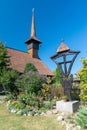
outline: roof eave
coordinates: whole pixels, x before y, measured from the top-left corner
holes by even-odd
[[[34,41],[38,43],[39,44],[43,43],[42,42],[36,38],[30,38],[26,41],[24,42],[27,44],[31,43],[31,41]]]

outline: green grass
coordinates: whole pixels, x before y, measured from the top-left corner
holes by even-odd
[[[53,115],[41,116],[33,116],[35,117],[31,116],[24,117],[26,116],[20,116],[15,114],[9,113],[7,109],[6,108],[5,104],[0,104],[0,130],[64,130],[66,129],[62,126],[61,125],[57,120],[57,115]]]

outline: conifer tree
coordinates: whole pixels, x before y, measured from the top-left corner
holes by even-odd
[[[3,69],[6,69],[7,64],[8,66],[9,57],[7,55],[7,51],[5,47],[1,41],[0,43],[0,74],[2,73]]]

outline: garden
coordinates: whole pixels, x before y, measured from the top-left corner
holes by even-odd
[[[21,130],[28,130],[26,129],[35,130],[46,130],[51,129],[49,130],[65,129],[65,126],[61,126],[57,121],[57,115],[53,114],[48,115],[46,114],[50,111],[55,110],[56,101],[60,100],[65,97],[61,83],[61,79],[60,70],[57,68],[54,73],[55,73],[55,77],[49,77],[40,75],[35,67],[32,63],[27,63],[24,69],[24,73],[19,73],[18,71],[9,69],[8,67],[10,63],[9,60],[9,56],[7,55],[7,51],[1,41],[0,43],[0,91],[1,89],[0,95],[6,95],[6,98],[4,99],[4,103],[0,104],[0,125],[2,128],[2,130],[8,128],[6,129],[12,128],[10,129]],[[78,97],[78,93],[73,93],[73,100],[78,99],[80,102],[80,107],[74,118],[73,123],[80,126],[83,129],[87,129],[87,119],[86,121],[87,115],[87,59],[82,58],[81,61],[83,65],[81,69],[79,71],[76,76],[81,79],[80,80],[80,84],[79,86],[80,92]],[[76,87],[74,84],[73,88]]]

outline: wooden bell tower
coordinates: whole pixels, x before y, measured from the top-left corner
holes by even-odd
[[[39,46],[41,43],[40,39],[39,41],[38,38],[36,36],[35,24],[34,13],[34,9],[32,9],[32,17],[31,30],[30,38],[25,42],[28,46],[28,52],[29,56],[31,56],[33,58],[39,58],[38,55]]]

